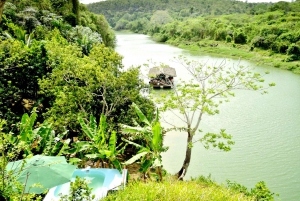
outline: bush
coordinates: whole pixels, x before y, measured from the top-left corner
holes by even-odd
[[[287,50],[287,55],[289,55],[288,61],[292,61],[299,60],[300,58],[300,46],[295,44],[294,42],[293,44],[291,44]]]
[[[242,32],[238,32],[234,34],[234,42],[237,44],[245,44],[247,41],[247,36]]]
[[[226,42],[229,43],[232,41],[232,37],[228,35],[226,37]]]

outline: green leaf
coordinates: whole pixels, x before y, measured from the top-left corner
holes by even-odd
[[[90,117],[89,126],[93,133],[96,133],[97,129],[97,125],[96,118],[92,115],[90,115]]]
[[[139,117],[141,121],[145,123],[149,126],[151,126],[151,125],[147,118],[142,112],[139,108],[135,103],[132,103],[133,108],[134,106],[135,111]]]
[[[124,163],[124,165],[128,165],[133,163],[138,160],[142,157],[146,155],[147,154],[149,153],[147,152],[143,152],[141,153],[140,153],[134,156]]]
[[[152,166],[153,162],[153,160],[147,160],[145,161],[141,164],[140,171],[144,173],[146,173],[151,166]]]
[[[90,127],[86,124],[81,116],[78,116],[78,120],[81,126],[83,131],[90,140],[93,140],[94,138],[95,137],[93,132]]]
[[[97,136],[99,141],[101,138],[101,144],[105,144],[105,139],[106,139],[105,135],[107,126],[106,120],[106,116],[102,114],[101,113],[99,124]]]
[[[159,122],[156,122],[152,129],[153,133],[152,145],[152,149],[155,151],[159,151],[161,149],[162,145],[162,135],[161,126]]]
[[[127,143],[135,146],[139,148],[144,148],[144,147],[138,144],[128,140],[124,138],[121,139],[126,142],[127,142]]]
[[[116,132],[114,131],[112,131],[109,142],[109,150],[113,153],[115,153],[116,149],[116,140],[117,142]]]
[[[140,133],[138,132],[142,133],[147,132],[147,129],[140,127],[134,127],[126,125],[122,125],[121,123],[121,126],[122,132],[129,133]]]
[[[81,152],[89,149],[93,147],[90,143],[91,142],[86,141],[82,141],[80,142],[76,142],[72,144],[76,147],[77,151],[77,152]]]

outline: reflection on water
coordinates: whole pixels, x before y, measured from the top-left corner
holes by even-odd
[[[277,86],[269,89],[269,94],[263,95],[257,92],[249,91],[239,91],[235,93],[236,97],[232,98],[230,102],[220,106],[220,115],[210,116],[205,115],[200,127],[205,132],[215,132],[224,127],[228,133],[233,135],[235,143],[231,151],[226,153],[215,150],[205,150],[201,144],[195,144],[192,155],[192,160],[186,178],[211,174],[216,181],[225,183],[226,179],[237,182],[249,188],[253,188],[258,181],[265,181],[270,190],[280,194],[280,200],[295,201],[300,200],[300,162],[299,158],[300,152],[300,76],[287,71],[274,68],[267,68],[256,66],[246,61],[226,60],[227,65],[244,65],[251,66],[258,72],[270,71],[270,75],[265,77],[266,83],[275,82]],[[123,62],[126,67],[142,65],[150,59],[156,62],[163,62],[176,69],[177,75],[175,81],[179,82],[180,78],[189,81],[190,77],[184,68],[172,59],[177,56],[183,54],[190,59],[198,60],[211,65],[221,63],[225,59],[206,56],[192,56],[187,52],[171,46],[156,43],[150,40],[148,36],[128,33],[117,33],[117,52],[124,56]],[[167,134],[164,139],[165,146],[169,146],[169,150],[163,154],[163,163],[166,170],[171,173],[177,172],[180,168],[184,159],[186,143],[186,134],[174,131]],[[166,113],[164,117],[179,126],[182,122],[171,113]],[[163,90],[156,90],[153,95],[164,94]],[[142,72],[147,73],[147,69],[141,68]],[[199,135],[194,138],[202,137]]]

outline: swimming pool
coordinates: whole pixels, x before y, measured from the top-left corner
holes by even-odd
[[[89,181],[88,187],[92,188],[92,196],[94,193],[95,197],[95,201],[100,199],[106,196],[108,191],[116,188],[126,183],[127,171],[125,168],[122,173],[122,175],[117,169],[95,168],[89,168],[85,169],[76,169],[73,174],[72,177],[71,182],[75,180],[76,176],[81,177],[79,178],[84,178]],[[60,196],[69,194],[70,188],[70,182],[51,188],[44,199],[44,201],[55,201],[59,200]]]

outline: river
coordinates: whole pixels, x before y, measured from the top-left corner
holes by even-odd
[[[273,68],[260,67],[246,61],[241,61],[241,65],[249,65],[256,71],[262,72],[267,70],[271,73],[265,77],[266,82],[275,82],[276,86],[269,89],[266,95],[251,91],[240,91],[236,93],[236,97],[232,98],[229,103],[223,104],[220,109],[220,114],[213,116],[205,116],[200,127],[205,131],[217,131],[221,128],[225,128],[228,133],[232,134],[235,144],[230,152],[222,152],[214,150],[205,150],[200,143],[193,147],[191,163],[185,179],[202,175],[206,176],[210,174],[213,179],[219,183],[226,183],[226,180],[234,181],[252,189],[258,181],[265,181],[271,191],[281,195],[276,200],[291,201],[300,201],[300,76],[284,70]],[[144,64],[150,61],[158,63],[162,62],[176,68],[177,74],[176,80],[183,79],[189,79],[187,71],[171,59],[179,55],[184,55],[190,59],[216,64],[226,59],[207,56],[192,56],[189,52],[168,45],[156,43],[145,35],[117,32],[117,44],[116,51],[124,57],[123,62],[125,68]],[[171,173],[176,173],[180,168],[184,160],[186,141],[186,134],[178,132],[169,132],[164,139],[165,146],[169,146],[169,150],[163,154],[163,163],[166,170]],[[237,65],[239,61],[235,60],[226,60],[227,65]],[[140,68],[144,77],[147,73],[146,68]],[[179,123],[175,118],[174,123]]]

